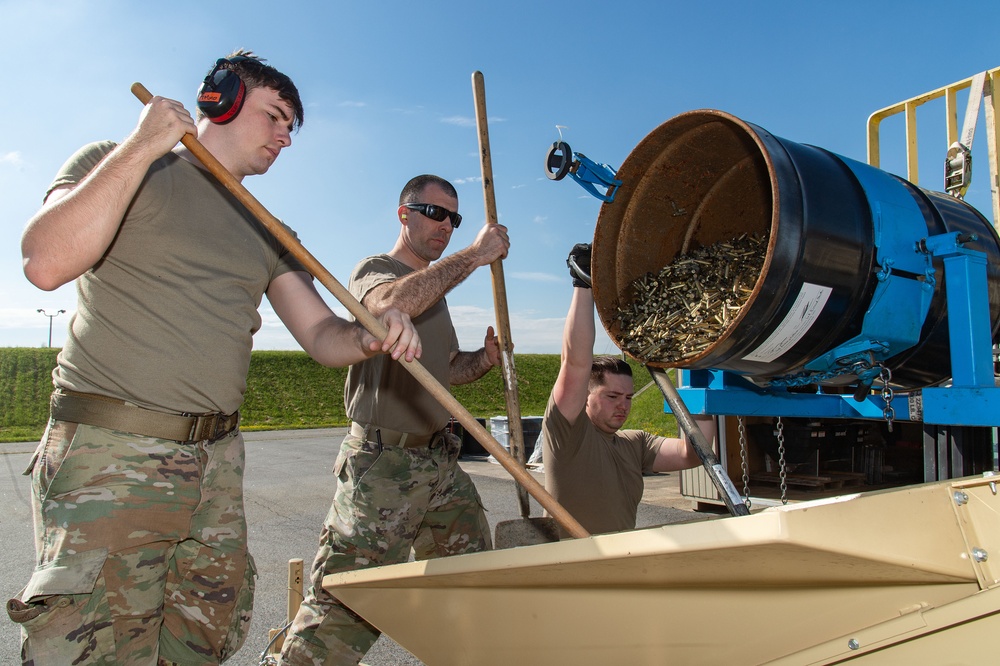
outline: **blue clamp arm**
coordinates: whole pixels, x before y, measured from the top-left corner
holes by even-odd
[[[613,202],[616,190],[623,182],[615,178],[617,172],[606,164],[599,164],[594,162],[581,153],[573,153],[569,145],[561,140],[553,143],[546,155],[546,174],[550,180],[561,180],[568,174],[593,196],[607,203]],[[598,185],[606,188],[603,193],[597,189]]]

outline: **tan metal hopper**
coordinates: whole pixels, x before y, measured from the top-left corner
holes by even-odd
[[[787,664],[876,663],[978,663],[995,649],[1000,623],[1000,499],[994,477],[976,477],[775,507],[756,514],[343,573],[327,577],[323,586],[430,666],[454,664]]]

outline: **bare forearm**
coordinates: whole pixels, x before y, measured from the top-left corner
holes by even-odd
[[[39,288],[52,290],[78,277],[98,262],[114,239],[129,204],[156,156],[128,140],[112,152],[72,190],[56,190],[50,197],[50,201],[29,221],[21,240],[23,267],[26,277]]]
[[[596,334],[594,320],[594,303],[591,289],[575,288],[571,305],[567,317],[564,330],[562,356],[563,363],[579,367],[586,367],[588,373],[593,361],[593,351]]]
[[[661,447],[653,466],[654,471],[663,472],[698,467],[701,463],[701,459],[694,448],[690,443],[686,433],[682,432],[680,438],[667,438]],[[715,417],[710,415],[694,415],[693,419],[712,450],[717,449],[717,429]]]
[[[396,310],[391,310],[379,317],[379,322],[384,329],[384,336],[378,339],[356,322],[349,322],[333,313],[314,287],[310,275],[303,271],[289,271],[273,279],[266,293],[276,313],[304,350],[318,362],[324,365],[334,367],[350,365],[368,358],[377,353],[388,353],[395,359],[410,361],[420,357],[421,349],[419,336],[409,317]]]
[[[30,281],[43,289],[51,290],[74,279],[97,263],[112,242],[127,208],[152,163],[171,150],[186,133],[197,135],[197,129],[190,114],[178,101],[154,96],[144,107],[137,126],[122,143],[118,146],[73,189],[59,189],[50,194],[49,201],[29,223],[22,238],[22,251],[24,272]]]
[[[412,317],[418,316],[442,299],[452,289],[459,284],[479,266],[473,254],[467,250],[462,250],[438,261],[426,268],[409,274],[375,288],[364,298],[364,305],[377,317],[391,307],[398,309]]]
[[[371,351],[364,346],[364,328],[358,323],[345,320],[335,316],[331,316],[317,324],[299,341],[303,348],[314,360],[327,367],[345,367],[362,361],[380,352]]]
[[[493,366],[484,347],[475,352],[458,352],[452,360],[450,367],[450,384],[455,385],[467,384],[477,380],[486,374]]]

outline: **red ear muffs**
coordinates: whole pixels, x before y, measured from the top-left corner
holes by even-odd
[[[220,58],[204,80],[198,92],[197,103],[198,107],[213,123],[222,124],[229,122],[235,118],[240,111],[245,100],[246,90],[245,85],[237,73],[227,67],[238,62],[246,60],[245,56],[237,56],[232,58]]]

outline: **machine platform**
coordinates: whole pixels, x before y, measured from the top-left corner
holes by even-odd
[[[1000,567],[1000,504],[995,477],[976,477],[774,507],[755,514],[355,571],[327,577],[323,586],[427,664],[783,664],[886,663],[960,663],[991,653],[1000,624]]]

